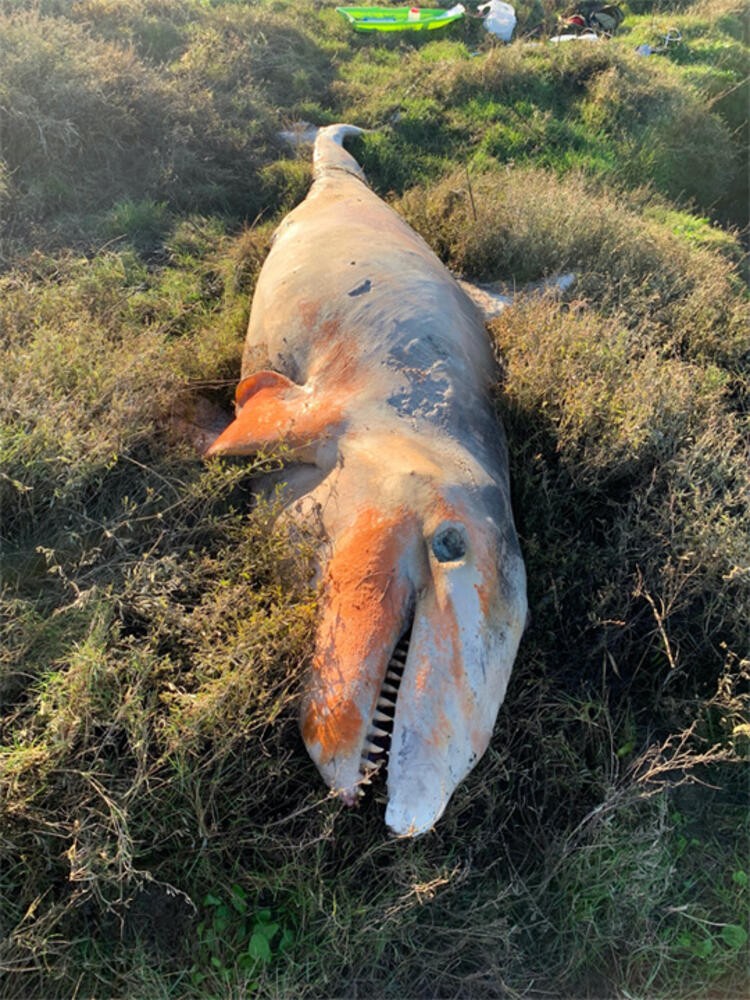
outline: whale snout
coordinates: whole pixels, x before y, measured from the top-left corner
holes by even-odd
[[[508,551],[503,570],[483,576],[481,568],[470,562],[454,564],[435,572],[416,608],[408,656],[397,700],[387,769],[388,801],[385,821],[394,834],[413,837],[429,830],[441,816],[456,788],[486,751],[505,692],[524,627],[526,615],[525,576],[521,559]]]
[[[371,780],[385,780],[387,792],[386,824],[396,836],[417,836],[429,830],[441,816],[453,793],[487,748],[504,695],[526,619],[525,573],[513,532],[500,532],[488,517],[472,522],[466,511],[453,509],[425,531],[424,515],[401,509],[390,516],[371,509],[351,524],[332,555],[322,596],[322,616],[312,674],[303,709],[302,730],[309,753],[329,786],[351,805]]]
[[[429,832],[443,814],[455,785],[449,788],[443,783],[439,768],[427,762],[420,767],[414,765],[410,768],[408,781],[402,781],[397,788],[389,792],[385,815],[385,822],[392,835],[399,837],[414,837]]]

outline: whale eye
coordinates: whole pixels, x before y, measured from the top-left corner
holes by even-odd
[[[432,538],[432,551],[439,562],[452,562],[462,559],[466,553],[466,541],[463,533],[459,527],[452,525],[439,529]]]

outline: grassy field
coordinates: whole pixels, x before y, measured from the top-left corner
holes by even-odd
[[[737,998],[748,994],[750,669],[749,334],[747,280],[748,24],[743,0],[633,0],[617,37],[597,45],[548,46],[562,4],[522,0],[516,42],[495,47],[472,20],[429,38],[357,37],[335,12],[333,0],[0,0],[0,500],[2,507],[0,693],[0,994],[4,998],[425,998]],[[372,184],[461,276],[523,283],[569,269],[580,277],[563,302],[525,299],[491,325],[504,373],[495,398],[509,437],[515,512],[528,572],[532,615],[489,752],[458,792],[435,831],[412,843],[388,839],[376,795],[351,812],[327,794],[297,735],[296,702],[317,611],[305,542],[285,535],[272,504],[253,500],[253,481],[282,458],[202,463],[175,431],[172,417],[202,398],[229,407],[254,284],[276,223],[308,190],[308,154],[290,155],[276,131],[302,118],[320,125],[344,119],[373,129],[355,148]],[[646,59],[633,51],[677,29],[682,40]]]

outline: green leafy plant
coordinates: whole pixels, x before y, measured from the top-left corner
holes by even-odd
[[[295,942],[295,933],[288,916],[283,911],[266,908],[253,909],[244,888],[235,883],[227,896],[222,897],[209,893],[203,900],[204,917],[197,926],[197,956],[190,972],[192,984],[200,987],[212,978],[224,983],[240,979],[249,995],[257,988],[256,978],[259,972],[286,951]]]
[[[709,836],[698,836],[691,830],[688,817],[676,808],[670,815],[672,826],[672,857],[677,873],[681,876],[680,895],[670,910],[675,922],[665,924],[663,937],[674,958],[686,958],[699,966],[704,977],[716,979],[723,969],[746,950],[748,939],[746,924],[749,879],[746,871],[740,867],[717,869],[721,862],[713,860],[719,852]],[[711,892],[716,902],[709,912],[702,903]],[[706,877],[706,868],[712,875]]]

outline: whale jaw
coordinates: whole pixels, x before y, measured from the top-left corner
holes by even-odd
[[[412,837],[428,832],[440,818],[455,790],[486,752],[505,693],[526,618],[525,573],[520,558],[507,551],[503,557],[504,571],[497,576],[495,589],[491,594],[479,569],[470,563],[443,564],[417,605],[408,656],[398,694],[387,764],[388,803],[384,820],[394,835]]]
[[[414,837],[429,831],[444,812],[452,794],[486,750],[505,692],[526,617],[525,573],[513,532],[501,532],[489,516],[472,522],[469,511],[453,504],[447,521],[443,504],[436,518],[402,508],[390,514],[371,509],[360,515],[334,546],[322,592],[322,614],[312,672],[303,704],[302,733],[309,753],[327,784],[348,804],[355,804],[370,781],[385,781],[387,793],[386,824],[395,836]]]

